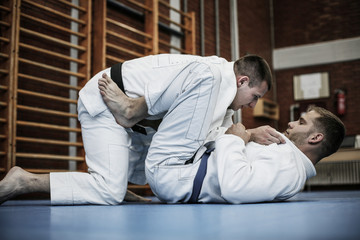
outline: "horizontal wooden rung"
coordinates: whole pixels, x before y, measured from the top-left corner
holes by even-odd
[[[68,75],[73,76],[84,78],[85,78],[85,74],[73,72],[68,70],[65,70],[61,68],[56,67],[46,64],[40,63],[30,60],[22,58],[19,58],[19,61],[25,63],[39,67],[47,69],[53,71]]]
[[[10,42],[9,38],[1,37],[0,38],[0,42],[10,43],[8,42]]]
[[[110,48],[114,48],[112,49],[118,50],[122,52],[124,52],[131,55],[138,57],[142,57],[143,55],[143,54],[133,51],[130,50],[126,48],[122,47],[119,46],[114,44],[108,43],[105,45]]]
[[[75,18],[72,17],[68,15],[50,8],[51,7],[46,7],[45,5],[36,3],[34,1],[26,0],[22,0],[22,2],[25,2],[30,4],[45,11],[46,11],[59,16],[65,19],[79,23],[85,25],[86,23],[85,21]]]
[[[4,26],[8,28],[10,27],[10,24],[4,21],[0,21],[0,26]]]
[[[84,157],[80,156],[81,157],[75,156],[56,155],[51,154],[47,154],[31,153],[18,153],[18,151],[15,155],[16,157],[23,158],[27,158],[46,159],[57,160],[76,161],[83,161],[85,160]]]
[[[123,59],[108,55],[107,54],[106,59],[107,59],[115,63],[122,63],[126,61]]]
[[[0,85],[0,90],[2,91],[4,91],[8,90],[8,86],[2,85]]]
[[[5,6],[0,6],[0,11],[8,12],[9,13],[11,11],[10,8],[9,8]]]
[[[159,39],[159,43],[170,48],[172,48],[183,53],[189,53],[190,55],[190,52],[185,50],[185,49],[180,48],[176,46],[170,44],[164,41],[160,40]]]
[[[189,14],[180,10],[175,8],[168,3],[164,1],[160,0],[159,0],[159,4],[160,3],[164,5],[171,10],[172,10],[176,12],[185,17],[190,18],[192,17],[190,16],[189,15]]]
[[[0,73],[3,74],[9,74],[9,70],[5,69],[0,69]]]
[[[0,53],[0,57],[3,58],[7,58],[5,59],[9,58],[9,55],[4,53]]]
[[[4,118],[0,118],[0,123],[4,124],[5,123],[8,121]]]
[[[8,104],[5,102],[0,101],[0,107],[6,107]]]
[[[17,136],[16,139],[16,141],[26,142],[37,143],[53,145],[69,146],[82,147],[83,147],[83,143],[81,142],[73,142],[57,140],[47,139],[34,138],[26,137],[21,137]]]
[[[54,100],[62,102],[70,103],[75,104],[77,104],[77,100],[61,97],[48,94],[40,93],[27,90],[18,89],[18,91],[17,92],[21,94],[33,96],[42,98]]]
[[[51,85],[62,87],[70,89],[77,90],[79,91],[82,87],[80,86],[75,86],[68,84],[63,83],[51,80],[50,80],[43,78],[37,77],[30,75],[19,73],[18,72],[18,77],[20,78],[24,78],[30,80],[36,81]]]
[[[186,30],[191,31],[192,29],[187,27],[187,26],[174,21],[168,17],[162,14],[159,14],[159,18],[160,16],[163,20],[164,19],[170,23],[171,23],[178,26],[179,27]]]
[[[57,29],[61,31],[66,32],[73,35],[83,38],[86,38],[86,36],[84,33],[78,32],[73,31],[68,28],[63,27],[56,24],[51,23],[45,20],[38,18],[22,13],[21,12],[21,17],[23,17],[31,20],[35,22],[40,23],[49,27],[54,28],[52,29]]]
[[[71,8],[75,8],[80,11],[85,12],[87,11],[85,8],[77,5],[73,4],[72,3],[65,0],[57,0],[60,2],[71,7]]]
[[[145,5],[133,0],[127,0],[127,2],[129,2],[147,11],[152,11],[154,10],[150,8]]]
[[[122,39],[132,44],[134,44],[140,47],[141,47],[151,50],[149,49],[153,49],[148,44],[140,42],[131,38],[127,37],[112,31],[107,31],[107,34],[111,35],[118,38]]]
[[[54,37],[34,31],[22,27],[20,28],[21,32],[22,32],[41,38],[45,39],[52,42],[65,46],[83,51],[87,50],[86,49],[85,47],[79,45],[73,44],[67,41],[62,40]]]
[[[19,43],[19,45],[20,47],[29,49],[35,51],[39,52],[55,57],[66,60],[70,62],[74,62],[82,64],[85,64],[85,61],[81,59],[73,58],[67,55],[62,54],[54,52],[55,51],[48,50],[41,48],[40,48],[30,45],[22,43]]]
[[[59,111],[47,109],[40,108],[36,107],[32,107],[23,105],[17,105],[17,107],[18,109],[32,112],[41,113],[45,114],[58,116],[62,117],[77,118],[78,116],[77,114],[66,112]]]
[[[170,52],[168,51],[164,51],[166,50],[159,49],[159,54],[168,54]]]
[[[17,122],[16,120],[16,124],[22,126],[35,127],[49,129],[61,131],[72,132],[81,132],[81,129],[79,128],[73,128],[64,126],[48,124],[44,123],[31,122],[18,120]]]
[[[134,33],[138,34],[149,39],[151,39],[153,38],[151,34],[146,33],[137,29],[127,25],[114,20],[109,18],[106,18],[106,20],[107,22],[115,25],[122,28]]]

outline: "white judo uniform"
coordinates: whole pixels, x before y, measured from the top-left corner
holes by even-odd
[[[307,179],[316,175],[316,171],[312,163],[289,139],[282,135],[286,142],[285,144],[272,144],[268,146],[261,145],[254,142],[250,142],[245,146],[244,141],[239,137],[229,134],[224,134],[227,128],[218,128],[218,135],[215,139],[215,149],[211,154],[208,160],[207,171],[198,200],[199,202],[208,203],[232,203],[234,204],[269,201],[278,201],[287,199],[293,196],[302,189]],[[201,147],[197,153],[193,164],[175,167],[159,165],[156,173],[152,180],[156,195],[163,201],[171,203],[182,202],[187,202],[191,195],[194,178],[200,163],[199,159],[205,151],[205,147]]]
[[[154,136],[154,130],[148,129],[147,136],[119,126],[103,101],[98,88],[98,80],[104,71],[110,76],[110,69],[105,69],[94,76],[79,93],[78,110],[79,120],[81,124],[88,173],[69,172],[65,173],[50,173],[51,204],[118,204],[122,202],[127,188],[127,181],[137,184],[145,184],[144,164],[146,156],[146,173],[150,179],[149,183],[154,190],[153,180],[157,174],[158,166],[176,167],[184,166],[185,161],[191,158],[203,143],[211,130],[221,126],[229,127],[232,123],[231,119],[232,111],[226,111],[235,96],[237,88],[233,67],[234,63],[218,57],[202,57],[187,55],[164,54],[145,57],[124,62],[122,66],[122,77],[126,94],[131,97],[145,96],[151,120],[165,117]],[[196,164],[192,169],[196,174]],[[152,140],[152,145],[148,152],[149,145]]]

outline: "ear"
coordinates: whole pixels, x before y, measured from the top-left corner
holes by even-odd
[[[310,144],[315,144],[319,143],[323,140],[324,136],[322,133],[315,133],[311,135],[309,141]]]
[[[247,76],[239,76],[236,78],[237,82],[237,86],[238,88],[247,83],[248,85],[249,83],[249,77]]]

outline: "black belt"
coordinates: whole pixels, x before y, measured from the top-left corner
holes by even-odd
[[[211,153],[215,148],[215,143],[216,142],[213,141],[209,142],[204,145],[207,149],[203,155],[202,154],[200,165],[194,179],[193,188],[192,194],[188,202],[191,203],[197,203],[198,201],[198,197],[199,197],[203,182],[204,179],[207,171],[207,165],[208,159]]]
[[[122,63],[117,63],[111,67],[111,78],[124,93],[125,93],[122,76]],[[143,133],[141,134],[147,135],[147,132],[145,127],[139,124],[135,124],[131,129],[136,132]]]
[[[112,79],[125,94],[124,85],[123,87],[122,73],[121,71],[122,67],[122,63],[117,63],[111,67],[111,77]]]

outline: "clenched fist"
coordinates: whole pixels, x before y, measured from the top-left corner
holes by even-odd
[[[224,133],[227,134],[232,134],[237,136],[243,139],[246,145],[248,143],[251,134],[247,131],[244,125],[240,123],[236,123],[238,124],[234,124]]]

